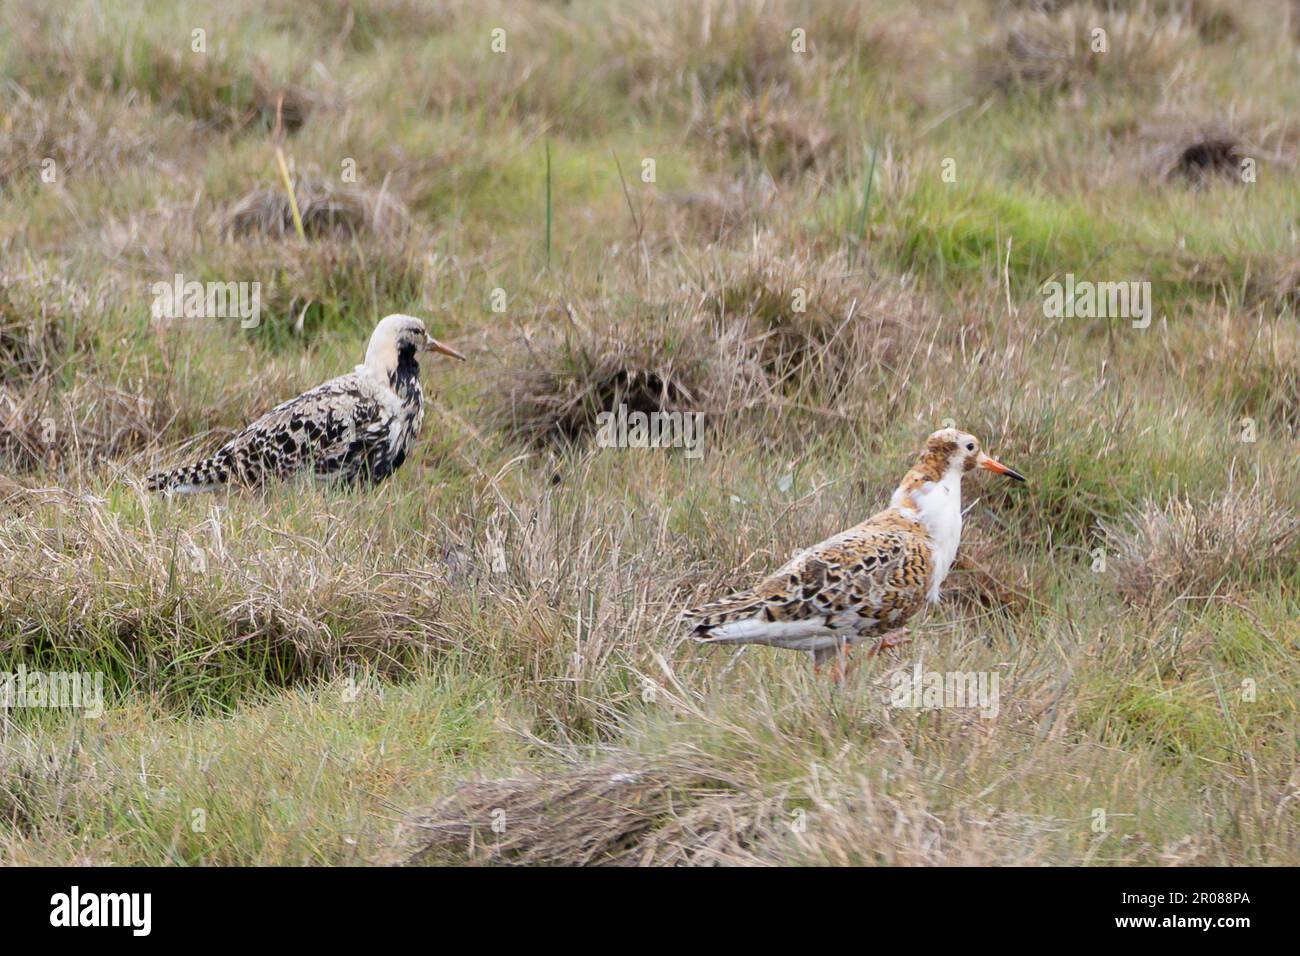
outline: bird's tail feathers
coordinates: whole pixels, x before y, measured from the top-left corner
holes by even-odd
[[[219,452],[192,465],[153,474],[146,479],[147,490],[177,493],[184,493],[215,489],[227,483],[230,478],[230,458],[225,452]]]
[[[699,638],[707,638],[711,631],[725,623],[750,617],[759,612],[763,606],[763,601],[753,589],[746,589],[688,610],[682,614],[683,623]]]

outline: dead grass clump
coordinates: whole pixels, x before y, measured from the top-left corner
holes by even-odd
[[[834,152],[838,137],[807,101],[796,103],[783,94],[773,95],[770,91],[757,98],[745,98],[736,103],[727,98],[716,101],[710,114],[694,123],[694,132],[713,140],[720,149],[741,153],[762,166],[774,179],[789,180],[816,168],[826,169],[834,165]]]
[[[68,391],[58,391],[47,378],[26,389],[0,392],[0,460],[7,469],[17,472],[32,472],[71,463],[84,468],[140,450],[157,437],[160,426],[153,414],[157,405],[149,398],[98,379],[84,379]]]
[[[1245,307],[1268,307],[1283,315],[1300,309],[1300,261],[1290,254],[1254,256],[1245,259],[1232,257],[1225,253],[1184,253],[1171,255],[1170,276],[1206,294],[1231,302],[1238,297]]]
[[[702,412],[719,417],[799,403],[859,402],[865,392],[907,363],[938,323],[923,300],[904,281],[870,281],[848,271],[838,256],[819,258],[815,252],[780,255],[766,248],[738,257],[724,252],[687,286],[670,291],[668,305],[641,304],[619,325],[589,323],[571,315],[567,328],[526,335],[509,352],[505,367],[484,400],[495,407],[497,424],[530,441],[578,439],[596,429],[598,415],[625,404],[630,412]]]
[[[422,246],[406,240],[340,235],[303,244],[263,237],[213,244],[204,248],[190,269],[197,276],[224,281],[256,280],[260,282],[260,324],[243,331],[236,320],[221,319],[234,337],[251,339],[270,349],[295,348],[321,334],[341,332],[364,343],[378,317],[425,300],[427,263]],[[178,324],[164,319],[157,323]]]
[[[1300,311],[1300,262],[1292,257],[1286,257],[1274,263],[1254,284],[1254,297],[1259,300],[1270,302],[1278,308]],[[1297,366],[1294,362],[1291,367],[1294,372]],[[1299,401],[1300,396],[1295,396]]]
[[[0,384],[6,385],[46,378],[60,369],[85,341],[87,334],[81,323],[91,304],[90,294],[51,271],[40,269],[26,274],[0,272]]]
[[[138,43],[135,51],[100,65],[105,73],[101,80],[117,93],[141,92],[161,107],[187,116],[218,129],[239,132],[255,126],[268,130],[297,132],[320,101],[316,95],[301,86],[270,80],[260,66],[247,67],[222,56],[189,54],[162,48],[150,43]],[[84,71],[70,64],[73,83],[84,77],[94,81],[94,64]]]
[[[36,98],[29,95],[14,83],[0,89],[0,189],[22,181],[39,182],[45,160],[54,160],[52,171],[60,183],[72,182],[89,175],[149,161],[153,140],[160,135],[156,124],[141,107],[106,96],[69,91],[58,97]]]
[[[317,0],[312,6],[310,16],[304,16],[302,6],[295,0],[268,0],[264,7],[270,20],[277,28],[295,31],[313,29],[330,44],[359,52],[368,52],[381,43],[397,41],[410,36],[429,36],[444,30],[460,11],[457,5],[427,0]]]
[[[1081,90],[1102,81],[1128,87],[1146,87],[1158,82],[1182,57],[1193,32],[1181,15],[1157,16],[1142,6],[1128,11],[1096,11],[1081,7],[1071,7],[1054,13],[1028,13],[1017,18],[1001,37],[980,51],[975,72],[977,89],[1007,93],[1022,91],[1055,94]],[[1105,52],[1094,51],[1096,29],[1105,30]]]
[[[677,221],[663,231],[673,233],[679,225],[687,235],[696,236],[707,242],[719,242],[754,220],[775,199],[775,185],[770,177],[761,173],[757,176],[738,178],[727,182],[709,185],[686,192],[668,194],[668,211],[677,215]]]
[[[1055,852],[1055,821],[1036,821],[1019,814],[946,809],[935,806],[914,786],[906,799],[883,792],[864,779],[839,777],[823,769],[815,786],[804,780],[767,788],[717,770],[701,769],[694,761],[671,757],[604,763],[549,774],[472,781],[461,784],[431,808],[412,814],[399,837],[403,861],[409,864],[685,866],[783,864],[793,860],[824,865],[972,865],[1041,863]],[[797,799],[797,817],[787,808]]]
[[[755,97],[777,90],[806,92],[824,76],[840,76],[852,69],[900,68],[910,57],[915,33],[909,20],[902,29],[898,10],[884,14],[865,5],[811,4],[778,0],[708,0],[704,4],[675,2],[637,7],[634,14],[616,13],[603,39],[617,92],[647,112],[660,113],[686,96],[695,110],[730,92]],[[796,52],[793,29],[802,29],[803,52]]]
[[[781,799],[753,799],[738,793],[733,782],[682,759],[669,757],[653,761],[608,762],[555,774],[472,781],[460,785],[434,806],[412,816],[408,825],[409,863],[486,863],[516,865],[710,865],[753,861],[749,849],[759,833],[774,826],[783,814]]]
[[[615,67],[615,83],[633,102],[650,111],[661,111],[664,104],[679,100],[684,90],[708,102],[727,89],[755,94],[773,87],[790,86],[811,58],[794,54],[790,45],[790,28],[785,22],[773,23],[773,8],[758,2],[708,2],[703,10],[689,4],[667,4],[639,9],[636,16],[616,17],[609,35],[610,55]]]
[[[1227,3],[1222,0],[1148,0],[1155,13],[1180,17],[1193,26],[1202,40],[1207,43],[1217,43],[1235,36],[1240,32],[1241,26]]]
[[[1203,185],[1212,177],[1218,176],[1240,181],[1240,165],[1243,157],[1239,144],[1235,139],[1224,137],[1218,138],[1200,139],[1181,149],[1175,161],[1165,173],[1165,179],[1180,179],[1195,185]]]
[[[1215,43],[1236,35],[1241,26],[1226,4],[1220,0],[1128,0],[1127,4],[1112,0],[1012,0],[1009,5],[1046,14],[1054,13],[1069,7],[1112,9],[1141,6],[1158,18],[1178,18],[1193,26],[1202,40],[1208,43]]]
[[[294,193],[305,236],[314,239],[337,236],[352,237],[360,235],[393,236],[401,234],[410,226],[410,215],[402,201],[382,186],[378,191],[356,186],[337,185],[326,178],[315,174],[299,174],[294,180]],[[296,230],[292,207],[286,190],[280,187],[268,187],[253,191],[234,204],[226,213],[221,224],[227,236],[235,238],[257,235],[280,239],[295,236]]]
[[[939,806],[923,788],[911,783],[901,795],[897,785],[885,789],[862,777],[831,781],[822,792],[812,796],[805,827],[789,827],[789,816],[780,827],[772,828],[759,850],[759,857],[778,865],[857,866],[1015,866],[1042,865],[1058,858],[1060,821],[989,808],[976,803],[956,808]]]
[[[60,798],[67,796],[84,775],[86,762],[82,760],[81,748],[76,740],[70,741],[64,752],[41,751],[30,738],[16,733],[15,738],[0,750],[0,822],[18,832],[34,837],[39,835],[41,822],[47,819],[53,810],[56,815],[62,808],[62,799],[52,806],[48,797],[53,794]]]
[[[9,387],[0,387],[0,469],[15,473],[32,473],[47,469],[61,469],[65,483],[88,479],[89,471],[156,445],[169,430],[188,435],[207,433],[216,423],[245,422],[250,412],[262,412],[291,389],[280,375],[262,375],[252,391],[246,383],[232,381],[217,399],[197,404],[168,367],[137,369],[129,378],[94,363],[87,352],[72,376],[46,375]]]
[[[1195,503],[1185,499],[1172,499],[1163,505],[1149,501],[1123,525],[1103,523],[1102,529],[1120,596],[1132,605],[1156,608],[1177,600],[1206,600],[1232,592],[1241,584],[1263,577],[1293,577],[1300,572],[1300,517],[1259,485],[1244,493],[1231,488],[1217,500]]]
[[[255,126],[289,132],[299,129],[322,100],[318,93],[275,78],[261,61],[242,62],[218,48],[202,53],[191,51],[189,43],[149,36],[128,24],[120,34],[104,24],[105,12],[90,16],[86,10],[58,14],[34,4],[10,23],[27,63],[34,64],[26,82],[45,93],[100,90],[126,101],[140,100],[222,131],[240,132]]]
[[[1138,138],[1146,143],[1140,168],[1143,175],[1157,177],[1160,181],[1203,187],[1216,180],[1242,183],[1242,161],[1247,155],[1260,156],[1261,150],[1245,145],[1240,130],[1222,122],[1191,122],[1176,118],[1146,123]]]
[[[550,440],[575,441],[596,430],[599,415],[626,404],[628,412],[717,412],[724,409],[730,396],[749,392],[743,339],[713,326],[692,309],[677,307],[658,308],[642,305],[625,324],[594,327],[574,321],[564,332],[548,331],[537,337],[527,335],[503,372],[504,388],[497,380],[486,400],[495,406],[498,425],[531,442]]]
[[[705,303],[723,321],[742,321],[755,343],[758,358],[774,389],[783,390],[810,386],[820,397],[833,398],[846,391],[858,378],[904,361],[920,334],[937,322],[922,299],[902,281],[871,281],[851,272],[839,256],[819,257],[814,253],[783,255],[764,249],[735,264],[723,261],[707,277]]]

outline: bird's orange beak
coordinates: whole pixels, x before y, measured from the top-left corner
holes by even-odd
[[[1026,481],[1023,475],[1013,469],[1008,467],[987,455],[981,452],[977,461],[977,466],[986,470],[1009,477],[1022,482]]]
[[[466,357],[461,353],[452,347],[440,342],[432,337],[426,334],[425,351],[437,352],[460,360],[465,361]]]

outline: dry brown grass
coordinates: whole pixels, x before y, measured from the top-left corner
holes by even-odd
[[[644,302],[630,315],[613,324],[604,315],[568,316],[535,335],[522,335],[486,394],[498,423],[529,441],[581,439],[596,428],[598,414],[626,404],[630,412],[720,412],[753,399],[756,375],[749,363],[744,338],[715,324],[690,303],[660,306]]]
[[[0,600],[7,610],[0,624],[0,651],[78,656],[126,671],[132,683],[176,698],[208,684],[218,688],[236,660],[254,668],[263,679],[282,687],[305,679],[342,673],[348,666],[363,663],[382,673],[401,676],[448,640],[440,615],[443,596],[437,567],[417,576],[404,568],[399,576],[378,551],[361,566],[355,554],[267,529],[232,548],[225,543],[230,528],[218,511],[173,516],[161,513],[137,527],[126,526],[105,500],[88,495],[53,501],[44,491],[12,488],[5,499],[0,546]],[[60,515],[56,529],[44,520],[53,506]],[[41,637],[56,633],[65,636],[52,644]],[[186,675],[173,666],[184,659]],[[316,516],[315,523],[340,520]]]
[[[1161,608],[1178,601],[1204,602],[1220,596],[1235,596],[1262,568],[1293,575],[1300,567],[1300,516],[1285,502],[1273,500],[1260,485],[1245,490],[1230,489],[1218,499],[1200,502],[1177,498],[1162,504],[1150,501],[1130,517],[1127,525],[1106,524],[1102,527],[1107,550],[1111,554],[1117,590],[1124,600],[1138,606]]]
[[[918,332],[936,326],[933,308],[904,280],[872,280],[849,268],[843,255],[816,251],[778,253],[770,241],[741,256],[719,257],[712,262],[701,283],[706,304],[721,320],[741,322],[756,345],[760,361],[777,389],[803,385],[829,401],[884,367],[895,368],[906,362],[917,345]]]
[[[1032,609],[1043,583],[1033,572],[1030,564],[1016,555],[1015,550],[977,524],[964,531],[960,550],[944,589],[944,600],[979,611],[993,611],[1014,616],[1027,613]]]
[[[1201,39],[1208,43],[1214,43],[1234,36],[1241,27],[1233,13],[1231,4],[1222,0],[1009,0],[1006,4],[1010,8],[1048,14],[1072,7],[1080,7],[1085,9],[1122,11],[1145,10],[1158,17],[1180,19],[1194,26]]]
[[[0,383],[9,384],[43,379],[55,374],[75,355],[85,349],[90,335],[88,315],[103,306],[102,300],[96,300],[89,291],[44,268],[29,266],[27,271],[0,274]]]
[[[1256,116],[1237,115],[1215,116],[1204,106],[1200,117],[1184,112],[1162,114],[1144,120],[1136,130],[1137,156],[1137,175],[1201,188],[1219,180],[1245,185],[1243,159],[1254,160],[1257,177],[1271,170],[1284,171],[1294,167],[1296,155],[1296,134],[1287,123]]]
[[[710,865],[752,862],[751,846],[759,833],[774,826],[783,812],[781,799],[749,799],[737,791],[735,783],[685,758],[623,758],[554,774],[470,781],[460,785],[436,805],[412,815],[408,823],[409,863],[484,863],[520,865]]]
[[[82,378],[70,388],[58,389],[48,378],[16,391],[0,393],[0,458],[10,470],[23,473],[68,467],[80,470],[118,461],[156,441],[164,425],[163,404],[130,388],[95,378]]]
[[[0,188],[12,189],[21,183],[40,183],[45,160],[53,160],[56,181],[66,183],[101,173],[153,162],[153,141],[159,134],[146,110],[94,91],[70,91],[42,98],[30,95],[15,83],[0,88]],[[173,132],[181,136],[181,123],[164,123]]]
[[[907,801],[881,792],[863,777],[823,771],[812,778],[766,792],[751,779],[739,779],[708,768],[709,758],[700,756],[616,759],[552,774],[466,781],[429,809],[413,812],[399,841],[408,864],[683,866],[777,865],[796,861],[818,865],[1023,865],[1041,862],[1058,824],[1033,821],[1008,813],[979,814],[931,807],[920,792]]]
[[[66,457],[88,462],[132,450],[144,438],[134,411],[149,403],[143,396],[131,395],[87,371],[93,340],[94,317],[106,307],[104,297],[63,278],[47,267],[28,264],[26,270],[0,275],[0,452],[0,460],[11,470],[20,472],[55,466]],[[73,387],[63,387],[71,379]]]
[[[1197,42],[1194,29],[1177,14],[1157,15],[1141,4],[1126,10],[1097,11],[1084,6],[1072,5],[1051,13],[1033,12],[1018,15],[997,40],[980,50],[975,71],[976,91],[1029,91],[1050,94],[1075,92],[1080,95],[1100,82],[1128,88],[1152,86],[1176,66],[1189,44]],[[1093,52],[1093,29],[1106,30],[1106,52]]]
[[[746,97],[737,102],[727,99],[718,99],[709,112],[696,120],[694,134],[714,141],[719,149],[736,151],[750,158],[777,180],[788,180],[815,170],[836,171],[841,154],[838,150],[838,137],[808,102],[794,103],[788,96],[768,91],[758,97]]]
[[[1248,295],[1256,302],[1249,322],[1220,321],[1217,338],[1188,364],[1190,374],[1196,375],[1235,418],[1239,430],[1248,420],[1267,433],[1277,430],[1291,436],[1300,435],[1300,330],[1286,310],[1300,306],[1300,264],[1270,263],[1261,268],[1248,287]]]
[[[409,814],[394,845],[393,857],[408,864],[681,866],[778,865],[1035,865],[1054,858],[1068,822],[991,809],[957,808],[937,803],[910,771],[900,773],[907,781],[890,792],[849,768],[812,766],[808,775],[779,786],[765,785],[742,766],[719,771],[719,757],[689,750],[653,758],[624,754],[546,774],[466,780],[431,807]]]
[[[770,179],[761,175],[756,177],[743,177],[723,183],[704,185],[700,188],[668,195],[668,209],[677,214],[680,226],[675,223],[664,228],[665,233],[700,237],[709,242],[719,242],[725,240],[751,224],[771,199],[774,191]]]
[[[719,254],[686,269],[676,282],[664,282],[663,302],[639,301],[616,323],[605,317],[606,306],[591,305],[529,330],[503,346],[502,366],[485,395],[495,409],[495,421],[533,441],[549,438],[576,439],[594,430],[597,414],[626,403],[630,411],[700,411],[715,424],[749,411],[780,409],[792,403],[814,407],[830,415],[855,415],[883,377],[917,360],[918,351],[935,347],[934,313],[925,298],[903,281],[869,279],[848,269],[841,254],[777,254],[769,240],[744,253]],[[925,327],[933,330],[929,340],[917,336]],[[872,412],[883,412],[887,406],[873,401]]]
[[[410,226],[410,215],[402,201],[384,186],[374,189],[353,185],[344,185],[314,173],[302,173],[294,178],[294,195],[305,235],[312,239],[331,237],[351,238],[362,235],[386,237],[398,236]],[[295,236],[296,229],[289,197],[284,187],[264,187],[251,192],[227,209],[222,221],[223,232],[230,237],[262,236],[277,239]]]
[[[908,19],[905,11],[880,11],[861,5],[804,4],[785,0],[708,0],[704,3],[668,2],[632,16],[617,14],[606,43],[616,67],[615,77],[622,93],[643,108],[655,112],[686,97],[695,111],[727,91],[738,91],[757,97],[781,89],[798,90],[815,77],[841,69],[850,62],[865,62],[885,68],[897,64],[910,54],[910,34],[897,24]],[[797,26],[806,32],[807,52],[799,54],[793,52],[791,29]]]

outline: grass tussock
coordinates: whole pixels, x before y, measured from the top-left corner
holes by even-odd
[[[462,784],[432,807],[414,814],[409,822],[410,863],[490,863],[514,865],[711,865],[745,862],[752,858],[748,849],[758,833],[775,825],[783,812],[780,800],[746,801],[728,781],[694,765],[688,758],[611,761],[592,767],[578,767],[561,774],[472,781]]]
[[[93,91],[70,91],[47,97],[34,97],[15,83],[0,89],[0,109],[4,110],[0,125],[0,187],[13,191],[22,185],[75,180],[150,161],[152,133],[148,128],[148,111]]]
[[[133,390],[95,378],[82,378],[66,389],[46,379],[22,389],[0,394],[0,458],[12,472],[26,473],[69,466],[73,468],[100,465],[134,453],[156,440],[164,424],[163,404],[142,396]]]
[[[48,22],[45,11],[29,19],[18,15],[11,22],[25,58],[39,65],[39,71],[27,76],[40,92],[107,90],[125,99],[142,98],[166,112],[176,114],[213,131],[239,133],[255,128],[264,131],[297,132],[322,99],[310,89],[276,78],[262,62],[238,60],[213,36],[213,48],[196,49],[190,28],[167,35],[137,34],[115,39],[97,32],[95,26],[73,19],[58,25]],[[91,42],[78,42],[78,30],[93,31]]]
[[[427,261],[424,251],[405,242],[337,235],[304,243],[267,238],[210,245],[194,256],[192,271],[215,281],[251,278],[261,282],[259,323],[243,330],[237,320],[228,320],[224,338],[253,339],[272,351],[291,350],[316,341],[326,333],[340,333],[353,341],[349,368],[364,356],[364,344],[377,319],[392,312],[417,310],[426,297],[428,280]],[[177,332],[176,323],[161,323]]]
[[[408,864],[599,866],[729,866],[776,865],[793,860],[808,865],[1022,865],[1041,854],[1046,835],[1033,839],[1033,825],[1004,813],[982,818],[968,812],[949,814],[881,793],[866,779],[831,775],[766,792],[751,779],[737,780],[708,769],[709,759],[698,754],[685,757],[612,761],[553,774],[477,780],[463,783],[432,807],[412,814],[403,837]]]
[[[19,491],[10,494],[0,547],[0,596],[8,610],[0,627],[0,652],[23,653],[52,670],[71,660],[117,675],[124,689],[145,689],[168,701],[225,702],[252,676],[281,688],[310,678],[333,677],[350,666],[369,665],[381,673],[398,674],[435,650],[445,637],[438,622],[441,597],[435,573],[419,583],[374,561],[367,569],[304,540],[273,542],[253,530],[232,540],[219,512],[174,520],[164,514],[139,526],[127,526],[107,502],[93,499],[60,503],[61,523],[54,532],[37,520],[46,496]]]
[[[1261,429],[1291,436],[1300,435],[1300,333],[1288,313],[1299,303],[1300,269],[1294,270],[1294,277],[1284,269],[1272,272],[1262,270],[1249,293],[1259,301],[1259,320],[1252,323],[1234,323],[1223,328],[1223,334],[1194,364],[1195,372],[1233,418],[1239,434]],[[1270,306],[1278,307],[1280,314],[1274,319],[1269,319]]]
[[[687,274],[665,305],[642,300],[630,317],[615,324],[594,311],[588,318],[570,314],[560,329],[545,326],[510,348],[503,373],[506,388],[492,387],[497,421],[530,440],[580,438],[595,429],[598,415],[626,404],[630,412],[702,412],[719,420],[794,402],[835,409],[859,402],[877,384],[883,371],[915,361],[919,331],[934,321],[930,305],[903,281],[871,281],[848,270],[841,256],[779,255],[768,244],[743,255],[718,256],[698,274]]]
[[[1300,519],[1292,509],[1255,488],[1242,491],[1230,489],[1219,498],[1199,503],[1177,498],[1162,505],[1151,501],[1130,516],[1127,525],[1105,525],[1104,535],[1115,572],[1116,585],[1123,600],[1139,606],[1160,608],[1177,601],[1208,601],[1218,597],[1239,598],[1241,590],[1265,575],[1293,581],[1300,572]]]
[[[924,298],[902,281],[872,281],[852,271],[840,256],[779,254],[769,246],[755,250],[743,258],[721,261],[707,274],[705,301],[721,321],[741,322],[756,347],[759,360],[776,388],[807,385],[821,397],[832,398],[881,367],[895,367],[906,362],[920,330],[933,325],[936,318]]]
[[[91,332],[88,313],[103,305],[86,289],[45,268],[29,266],[24,271],[0,274],[0,382],[9,385],[49,378],[62,371],[66,363],[84,349]]]
[[[1121,10],[1096,10],[1083,5],[1071,5],[1052,12],[1029,12],[1016,17],[999,37],[980,52],[975,70],[977,90],[1052,96],[1071,92],[1081,96],[1090,89],[1126,89],[1151,87],[1176,66],[1189,44],[1197,42],[1194,28],[1175,10],[1161,15],[1140,4]]]
[[[711,332],[709,319],[696,309],[642,305],[629,320],[615,325],[598,316],[590,323],[573,318],[563,330],[546,330],[536,337],[525,336],[505,371],[505,382],[493,384],[496,421],[518,436],[532,442],[548,440],[574,441],[590,435],[597,428],[599,415],[625,405],[634,412],[719,412],[753,392],[742,339]]]
[[[712,139],[722,151],[738,153],[747,157],[776,180],[786,180],[817,170],[831,170],[839,157],[836,133],[805,103],[792,103],[787,95],[773,95],[769,92],[757,98],[745,98],[738,102],[717,100],[710,114],[697,122],[696,131],[700,136]]]
[[[1221,182],[1249,185],[1260,175],[1261,170],[1288,168],[1294,164],[1294,144],[1290,135],[1274,124],[1239,118],[1190,118],[1182,114],[1143,121],[1136,136],[1141,145],[1138,165],[1141,175],[1180,185],[1202,188]],[[1246,159],[1251,161],[1253,175],[1248,177]]]
[[[385,238],[397,235],[409,227],[410,215],[402,201],[385,188],[374,190],[358,186],[347,186],[314,174],[299,174],[293,181],[294,203],[284,187],[266,187],[252,191],[230,206],[222,220],[223,233],[230,238],[259,236],[276,239],[292,238],[295,234],[294,202],[300,215],[303,232],[307,238],[377,236]]]

